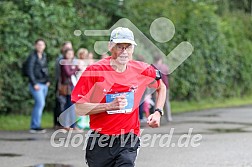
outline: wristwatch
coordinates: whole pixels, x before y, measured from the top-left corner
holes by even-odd
[[[164,114],[163,110],[159,108],[157,108],[153,111],[158,111],[162,117]]]

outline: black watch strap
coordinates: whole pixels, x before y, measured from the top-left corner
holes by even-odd
[[[164,115],[163,110],[159,108],[157,108],[153,111],[158,111],[162,117]]]

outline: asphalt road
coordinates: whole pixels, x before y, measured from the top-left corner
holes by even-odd
[[[252,167],[252,106],[233,108],[217,109],[179,114],[173,116],[173,122],[168,124],[163,119],[161,128],[155,129],[149,128],[144,125],[141,137],[142,146],[139,152],[136,163],[136,167],[228,167]],[[84,160],[85,133],[75,133],[60,131],[48,130],[47,134],[31,134],[27,131],[10,132],[8,131],[0,131],[0,167],[6,167],[72,167],[86,166]]]

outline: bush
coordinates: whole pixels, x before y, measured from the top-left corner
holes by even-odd
[[[157,1],[133,0],[123,1],[123,6],[120,1],[99,0],[95,2],[91,0],[82,1],[62,0],[63,1],[31,0],[22,1],[16,0],[4,0],[0,2],[0,55],[1,59],[0,64],[1,69],[0,88],[0,113],[30,113],[33,101],[28,91],[28,80],[21,75],[21,65],[32,49],[35,39],[40,38],[45,38],[47,46],[46,51],[48,57],[51,80],[51,85],[47,100],[47,110],[52,111],[54,107],[54,70],[55,60],[59,52],[61,44],[65,41],[72,41],[75,50],[81,47],[85,47],[92,51],[93,47],[95,41],[103,39],[102,37],[88,38],[83,35],[77,36],[73,35],[74,30],[81,30],[82,32],[87,29],[108,29],[119,19],[123,17],[130,19],[135,25],[165,53],[169,53],[174,48],[182,41],[189,41],[194,47],[194,52],[183,64],[170,75],[171,94],[173,100],[196,100],[212,98],[238,97],[251,94],[252,92],[252,67],[251,69],[252,51],[252,20],[250,16],[239,10],[231,13],[228,7],[224,7],[225,12],[220,12],[221,7],[216,3],[201,0],[195,1],[182,0],[178,1],[171,0],[167,1],[155,0]],[[162,16],[170,19],[175,24],[176,30],[174,38],[170,41],[166,43],[159,43],[153,40],[149,32],[149,28],[152,21],[157,18]]]
[[[0,64],[2,77],[0,79],[0,91],[1,97],[0,109],[1,113],[7,113],[11,112],[22,113],[30,113],[33,101],[28,91],[28,80],[21,75],[21,65],[33,48],[34,41],[39,38],[44,38],[47,46],[46,51],[48,59],[51,79],[51,84],[47,100],[47,110],[52,111],[54,106],[54,89],[55,85],[54,78],[54,70],[55,60],[59,53],[61,45],[64,41],[72,41],[75,50],[81,47],[91,48],[95,40],[88,40],[82,36],[78,37],[73,35],[74,30],[78,29],[82,30],[89,29],[102,29],[107,24],[108,20],[105,13],[102,13],[96,9],[89,7],[77,10],[76,4],[71,1],[61,4],[62,1],[53,3],[47,3],[42,0],[36,0],[34,1],[25,1],[25,4],[21,1],[4,1],[0,2],[0,10],[1,14],[0,19],[0,24],[1,28],[0,33],[0,39],[1,60]]]

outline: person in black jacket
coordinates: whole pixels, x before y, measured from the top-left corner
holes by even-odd
[[[43,110],[45,105],[45,101],[47,94],[49,85],[50,85],[48,72],[47,61],[46,55],[44,51],[46,47],[45,41],[42,39],[37,39],[35,42],[35,50],[31,52],[30,56],[29,56],[27,69],[29,81],[29,90],[33,97],[35,101],[35,103],[32,112],[31,119],[30,132],[33,133],[45,133],[45,131],[41,126],[41,119]]]

